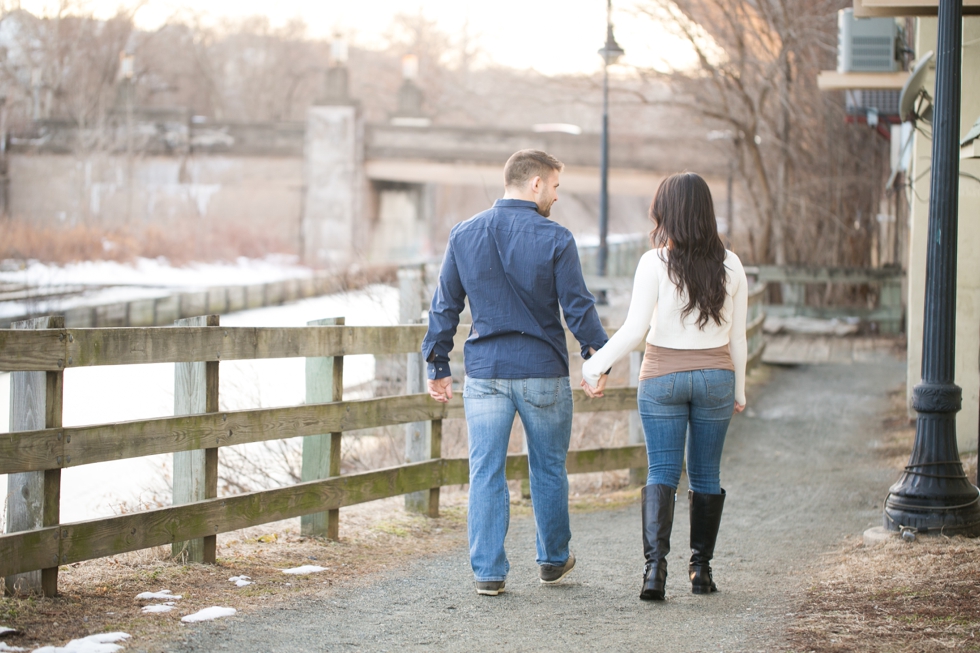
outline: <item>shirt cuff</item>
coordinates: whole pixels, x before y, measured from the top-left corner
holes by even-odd
[[[451,376],[450,364],[447,362],[436,361],[438,362],[432,362],[427,364],[427,379],[434,380]]]

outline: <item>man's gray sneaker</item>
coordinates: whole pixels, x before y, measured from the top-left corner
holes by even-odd
[[[575,563],[575,556],[569,551],[569,557],[564,565],[559,566],[547,564],[540,565],[539,570],[540,582],[547,584],[552,584],[557,583],[563,579],[574,567]]]
[[[477,594],[482,595],[495,596],[505,591],[505,581],[476,581]]]

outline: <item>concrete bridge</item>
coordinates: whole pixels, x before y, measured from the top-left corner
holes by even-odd
[[[438,253],[452,225],[489,206],[501,194],[503,164],[514,150],[531,147],[549,151],[566,163],[561,189],[573,200],[556,207],[556,218],[580,234],[595,232],[600,146],[599,135],[426,124],[366,124],[355,102],[312,106],[306,122],[245,124],[212,122],[183,111],[136,110],[132,119],[116,116],[103,131],[83,130],[63,120],[38,121],[31,133],[12,137],[7,160],[9,194],[6,208],[13,217],[41,225],[97,224],[112,229],[131,225],[188,223],[188,238],[200,229],[232,231],[283,244],[313,265],[334,267],[357,261],[407,262]],[[626,126],[613,132],[610,144],[611,217],[614,232],[618,219],[634,221],[626,231],[643,231],[649,200],[663,176],[681,169],[696,169],[705,174],[722,203],[728,162],[716,161],[706,149],[671,137],[636,136]]]

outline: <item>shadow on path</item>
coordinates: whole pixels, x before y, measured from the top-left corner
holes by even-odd
[[[719,594],[692,596],[686,576],[688,526],[686,488],[679,488],[665,603],[648,603],[638,600],[642,566],[639,507],[572,515],[572,531],[578,567],[560,586],[541,586],[534,561],[534,527],[531,518],[513,519],[507,542],[512,566],[505,593],[497,597],[476,596],[465,548],[380,576],[366,587],[334,591],[323,598],[299,600],[285,608],[260,610],[220,622],[190,627],[184,640],[168,647],[178,651],[490,651],[769,651],[781,648],[783,625],[789,622],[809,567],[841,541],[881,522],[881,502],[896,473],[878,464],[873,450],[887,405],[887,392],[905,378],[903,361],[774,369],[771,382],[749,399],[753,411],[732,421],[722,466],[722,484],[729,493],[714,565]]]

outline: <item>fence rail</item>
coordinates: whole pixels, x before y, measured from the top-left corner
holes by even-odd
[[[778,317],[804,316],[828,319],[833,318],[856,317],[864,321],[877,324],[880,332],[888,334],[902,333],[904,315],[902,285],[905,275],[900,268],[849,268],[763,265],[746,267],[746,273],[764,288],[769,283],[780,285],[782,304],[766,304],[766,313]],[[831,285],[866,286],[871,289],[874,306],[869,307],[841,306],[814,306],[807,303],[807,287],[822,291]]]

